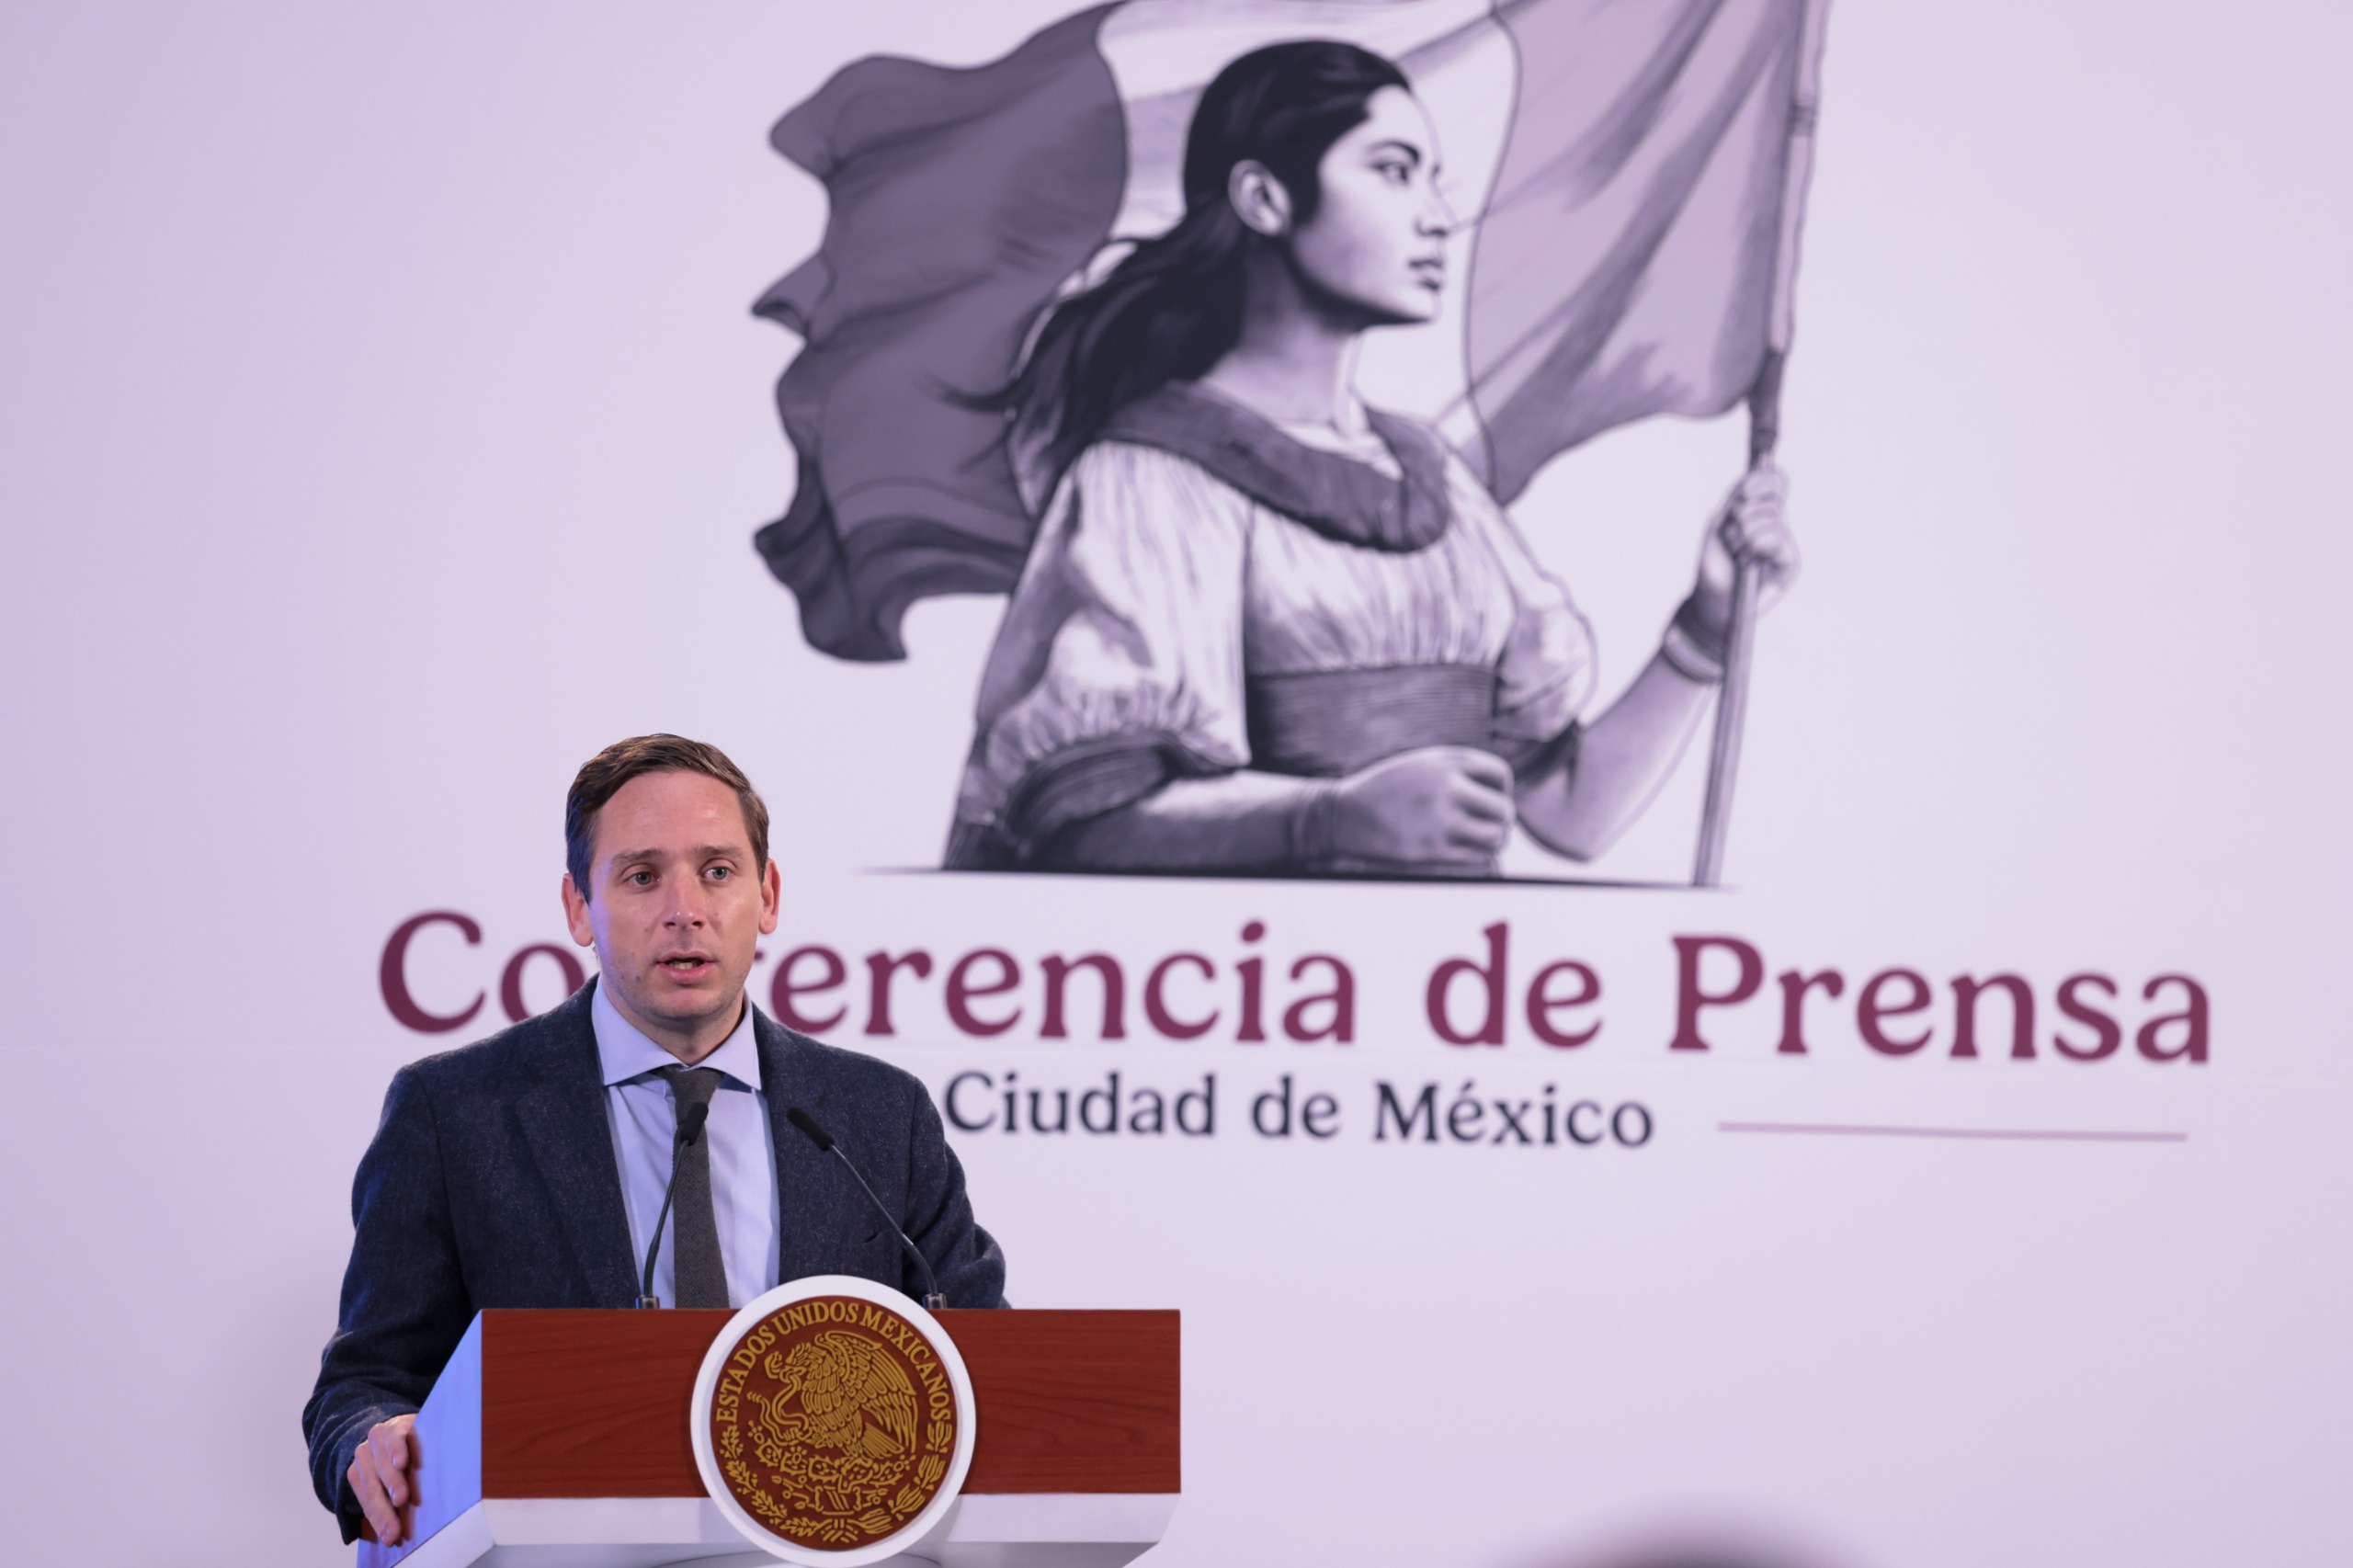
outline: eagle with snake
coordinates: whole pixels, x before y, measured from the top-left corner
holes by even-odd
[[[763,1401],[757,1424],[778,1447],[803,1446],[841,1450],[846,1459],[885,1462],[909,1455],[916,1444],[919,1400],[910,1378],[879,1342],[860,1334],[837,1329],[823,1332],[786,1351],[771,1352],[761,1370],[779,1386]]]

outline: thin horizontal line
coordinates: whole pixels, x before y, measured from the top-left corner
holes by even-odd
[[[1020,878],[1042,883],[1053,879],[1105,879],[1221,881],[1281,882],[1306,885],[1476,885],[1482,887],[1562,887],[1717,893],[1737,889],[1697,888],[1689,881],[1461,873],[1395,874],[1354,871],[1308,874],[1195,868],[1179,870],[1142,869],[1063,870],[953,870],[935,866],[870,866],[861,869],[868,875],[996,880]]]
[[[1843,1124],[1720,1121],[1719,1132],[1768,1133],[2004,1141],[2112,1142],[2187,1142],[2190,1135],[2187,1131],[1969,1128]]]

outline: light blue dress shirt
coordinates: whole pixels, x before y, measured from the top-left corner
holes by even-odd
[[[779,1283],[780,1230],[776,1159],[754,1031],[752,1006],[746,998],[742,1021],[726,1040],[696,1066],[717,1068],[723,1075],[707,1122],[712,1199],[731,1306],[743,1306]],[[667,1084],[655,1071],[678,1062],[622,1017],[598,984],[592,1002],[592,1017],[631,1241],[632,1278],[642,1280],[644,1257],[671,1175],[676,1111]],[[675,1304],[675,1215],[665,1227],[652,1290],[666,1306]]]

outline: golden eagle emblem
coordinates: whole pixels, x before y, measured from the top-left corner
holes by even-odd
[[[885,1306],[851,1298],[819,1295],[787,1304],[741,1335],[728,1350],[709,1417],[718,1466],[731,1494],[765,1528],[795,1544],[837,1549],[882,1540],[915,1518],[946,1482],[961,1423],[953,1390],[936,1348],[915,1325]]]
[[[761,1412],[756,1425],[779,1449],[799,1444],[874,1460],[904,1459],[915,1446],[918,1400],[912,1381],[879,1340],[859,1333],[835,1328],[765,1358],[761,1370],[778,1384],[773,1393],[758,1401]]]

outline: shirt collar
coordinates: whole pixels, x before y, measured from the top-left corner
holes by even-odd
[[[599,983],[592,998],[592,1024],[597,1046],[603,1084],[608,1087],[677,1062],[677,1059],[654,1042],[620,1014]],[[754,1010],[746,997],[740,1023],[722,1044],[696,1065],[717,1068],[737,1085],[757,1092],[763,1088],[753,1019]]]

